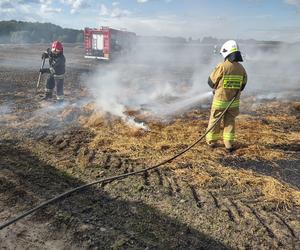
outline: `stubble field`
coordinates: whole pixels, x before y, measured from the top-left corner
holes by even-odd
[[[103,185],[94,186],[60,201],[0,231],[0,249],[296,249],[300,247],[299,233],[300,229],[300,102],[298,89],[288,89],[291,99],[260,99],[245,92],[242,97],[241,113],[237,120],[237,150],[229,155],[221,144],[214,150],[207,147],[203,141],[181,157],[156,170]],[[27,48],[16,46],[0,46],[0,223],[4,222],[43,201],[70,189],[98,179],[139,170],[156,164],[176,154],[197,140],[205,131],[208,120],[210,99],[172,116],[167,120],[154,117],[143,109],[127,110],[125,114],[147,125],[147,130],[130,126],[120,118],[98,111],[88,89],[87,77],[99,66],[104,71],[113,68],[115,63],[95,65],[82,59],[82,47],[70,46],[65,49],[68,62],[65,84],[66,101],[64,105],[42,101],[34,92],[43,44]],[[190,73],[186,68],[172,68],[168,73],[178,80]],[[141,77],[153,77],[146,65],[140,73]]]

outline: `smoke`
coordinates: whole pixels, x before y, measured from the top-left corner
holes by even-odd
[[[149,44],[145,43],[136,45],[136,51],[130,57],[121,59],[108,65],[102,65],[88,82],[91,87],[97,106],[104,111],[122,118],[125,122],[128,120],[127,111],[132,110],[144,111],[163,120],[182,113],[191,108],[202,106],[207,107],[212,98],[211,90],[207,84],[207,78],[217,63],[222,62],[223,58],[218,54],[214,54],[214,44],[209,45],[197,44]],[[242,95],[255,96],[257,102],[266,100],[299,98],[300,92],[299,84],[300,80],[300,44],[269,43],[239,44],[245,61],[243,63],[248,75],[248,83]]]
[[[4,106],[0,106],[0,116],[11,113],[11,107],[8,105],[2,105]]]
[[[101,65],[95,74],[87,81],[99,109],[119,117],[128,123],[127,110],[134,110],[144,111],[154,117],[164,120],[181,113],[191,107],[207,103],[211,96],[211,92],[207,84],[208,73],[213,67],[215,60],[214,56],[209,57],[213,50],[213,44],[208,51],[201,47],[202,52],[197,48],[184,45],[171,45],[171,48],[164,44],[146,45],[138,44],[137,54],[133,54],[129,57],[107,65]],[[132,119],[129,125],[133,126]]]
[[[300,44],[293,44],[269,43],[268,45],[264,44],[258,45],[245,45],[241,46],[244,52],[245,58],[244,65],[247,71],[249,78],[248,84],[245,91],[248,95],[258,96],[258,99],[284,99],[299,98],[300,94],[299,88],[300,78]]]
[[[190,93],[185,96],[182,96],[178,101],[170,103],[166,103],[165,105],[160,105],[160,104],[156,106],[155,105],[151,107],[154,114],[155,115],[161,117],[171,117],[174,115],[180,114],[190,109],[190,108],[199,106],[200,102],[203,106],[208,106],[204,104],[207,103],[212,97],[212,92],[210,91],[202,94],[196,92],[194,93]]]
[[[67,130],[71,126],[78,126],[79,122],[79,117],[83,115],[84,116],[86,112],[83,108],[86,104],[90,103],[90,100],[84,100],[86,99],[73,103],[66,101],[64,103],[50,102],[42,102],[40,107],[38,109],[31,112],[25,112],[21,114],[17,114],[18,118],[15,124],[16,127],[22,128],[22,130],[27,131],[36,135],[47,133],[62,133]]]
[[[60,116],[65,107],[69,105],[68,103],[63,103],[65,104],[60,105],[53,103],[45,103],[38,109],[32,112],[24,114],[19,118],[21,118],[18,123],[17,125],[23,128],[26,128],[31,129],[35,128],[38,123],[40,127],[40,128],[44,130],[44,129],[50,131],[59,131],[64,129],[64,128],[67,124],[63,122],[60,118]]]

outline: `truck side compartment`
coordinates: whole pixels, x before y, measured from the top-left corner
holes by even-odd
[[[98,29],[96,28],[84,28],[84,38],[85,58],[89,58],[103,60],[110,60],[117,57],[127,54],[132,50],[136,42],[136,34],[132,32],[124,31],[120,30],[112,29],[108,27],[102,27]]]

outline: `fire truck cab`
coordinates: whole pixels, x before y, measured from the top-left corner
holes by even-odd
[[[89,58],[103,60],[110,60],[116,57],[129,53],[133,48],[135,44],[136,40],[136,34],[132,32],[125,31],[113,29],[108,27],[102,27],[98,29],[96,28],[84,28],[84,40],[85,54],[85,58]]]

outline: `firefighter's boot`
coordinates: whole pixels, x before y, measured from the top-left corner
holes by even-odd
[[[227,148],[226,146],[226,150],[228,153],[232,153],[237,149],[235,147],[231,147]]]

